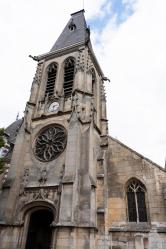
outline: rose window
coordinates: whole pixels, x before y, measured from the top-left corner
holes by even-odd
[[[64,151],[66,144],[66,133],[65,129],[61,126],[57,125],[53,125],[49,127],[48,127],[43,130],[42,131],[37,138],[35,144],[35,148],[34,150],[35,154],[39,160],[47,162],[48,161],[54,160],[56,158]]]

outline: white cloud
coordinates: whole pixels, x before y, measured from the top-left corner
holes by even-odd
[[[85,1],[85,8],[87,11],[87,18],[93,18],[97,17],[99,18],[103,16],[104,15],[105,15],[106,6],[110,6],[109,2],[111,1],[109,0],[97,0],[93,1]]]
[[[140,0],[122,0],[122,4],[123,4],[129,7],[129,8],[133,8],[138,2]]]
[[[117,27],[115,14],[101,34],[95,34],[92,40],[95,40],[95,35],[100,43],[94,47],[99,61],[106,75],[111,79],[111,83],[106,83],[107,89],[108,116],[110,121],[110,134],[116,137],[148,157],[159,163],[163,163],[166,151],[166,123],[165,112],[166,100],[165,96],[166,90],[166,73],[165,69],[166,61],[166,32],[165,28],[166,18],[165,12],[166,6],[166,2],[162,0],[138,0],[136,4],[133,0],[125,0],[126,4],[134,4],[135,13],[130,17],[121,25]],[[36,55],[46,52],[50,49],[70,17],[69,14],[82,8],[82,0],[77,0],[69,1],[61,0],[58,4],[53,0],[27,0],[1,0],[0,5],[0,52],[1,58],[0,62],[1,72],[0,108],[1,118],[0,127],[6,126],[14,120],[18,111],[22,114],[25,104],[28,99],[32,80],[35,72],[36,63],[27,57],[29,54]],[[102,6],[111,7],[110,1],[102,0],[95,0],[93,1],[85,1],[86,17],[99,17],[104,15]]]
[[[143,1],[138,1],[136,11],[133,16],[129,17],[127,21],[120,26],[115,25],[111,20],[101,35],[101,42],[104,46],[97,45],[97,52],[105,70],[111,79],[111,85],[107,88],[108,104],[108,115],[110,118],[110,133],[137,150],[146,156],[163,165],[166,152],[166,143],[162,142],[166,135],[166,121],[165,114],[166,100],[165,96],[166,90],[166,72],[165,68],[166,62],[166,30],[165,28],[166,18],[165,12],[166,2],[157,0],[150,1],[150,0]]]

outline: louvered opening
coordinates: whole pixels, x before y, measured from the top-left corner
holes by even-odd
[[[74,75],[75,64],[74,59],[70,58],[66,60],[64,70],[64,96],[65,98],[69,98],[71,96],[73,87]]]
[[[55,64],[51,64],[49,67],[47,77],[47,82],[45,94],[45,98],[47,96],[49,97],[54,95],[54,91],[56,78],[57,69],[57,65],[54,63]]]

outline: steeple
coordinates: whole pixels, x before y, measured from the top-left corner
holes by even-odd
[[[105,93],[104,88],[104,83],[108,78],[104,77],[91,46],[89,29],[87,27],[84,16],[84,10],[72,14],[70,20],[50,52],[41,56],[31,57],[38,62],[36,73],[32,85],[30,98],[26,106],[23,120],[17,120],[6,129],[4,134],[7,144],[3,153],[4,171],[0,173],[0,249],[49,249],[122,249],[126,248],[135,249],[155,248],[157,249],[166,248],[166,171],[118,141],[108,136]]]
[[[39,243],[45,248],[65,249],[94,249],[97,239],[96,232],[98,228],[97,220],[104,224],[104,213],[98,213],[98,210],[104,210],[105,204],[103,199],[99,201],[97,195],[103,191],[104,181],[104,168],[103,159],[108,145],[107,128],[106,104],[103,81],[104,77],[91,46],[90,37],[90,31],[86,23],[83,10],[71,14],[70,19],[63,31],[55,43],[50,52],[32,58],[38,61],[37,69],[31,88],[31,94],[26,106],[24,119],[15,143],[11,161],[12,165],[6,183],[12,184],[8,198],[3,206],[9,206],[8,212],[10,213],[8,220],[9,224],[15,223],[19,221],[22,225],[22,216],[29,221],[23,225],[26,236],[20,239],[17,248],[33,249],[29,243],[34,222],[36,225],[35,231],[36,235],[33,248],[37,248]],[[98,182],[98,173],[103,176],[100,180],[101,187]],[[43,236],[45,227],[50,228],[45,232],[50,236]],[[40,223],[39,216],[44,216],[43,223]],[[0,211],[0,219],[5,221],[5,214],[3,218]],[[100,171],[98,172],[98,166],[100,161]],[[9,249],[10,245],[2,248]],[[38,242],[36,238],[40,238]],[[71,239],[72,243],[68,243]]]
[[[89,40],[89,33],[90,33],[85,20],[84,14],[84,10],[81,10],[72,14],[70,19],[63,31],[55,43],[50,51],[50,52],[54,52],[68,48],[73,47],[80,45],[85,45]]]
[[[104,75],[98,62],[94,52],[92,46],[90,38],[90,29],[87,25],[84,14],[84,9],[80,10],[71,14],[71,17],[61,34],[49,52],[36,56],[31,56],[30,54],[30,57],[37,61],[42,61],[43,59],[54,58],[55,56],[59,56],[61,54],[66,54],[73,51],[77,51],[79,50],[81,46],[85,46],[89,49],[89,54],[91,54],[91,58],[103,80],[107,80],[107,79]]]

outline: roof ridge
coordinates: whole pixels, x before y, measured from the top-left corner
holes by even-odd
[[[70,15],[72,16],[82,12],[84,13],[86,11],[83,9],[80,10],[75,12]]]

